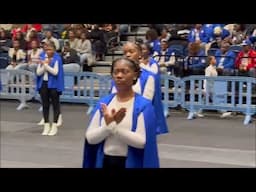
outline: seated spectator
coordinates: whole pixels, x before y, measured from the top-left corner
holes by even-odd
[[[28,30],[29,32],[32,28],[37,32],[41,32],[42,30],[42,24],[26,24],[21,28],[23,29],[21,29],[23,33],[28,33]]]
[[[74,30],[70,30],[68,33],[68,40],[70,47],[71,48],[77,50],[78,38],[76,38],[76,35]]]
[[[183,50],[186,50],[188,46],[189,43],[188,42],[187,37],[184,37],[184,33],[185,35],[186,33],[187,32],[183,33],[183,32],[178,34],[178,32],[174,30],[172,30],[171,33],[172,33],[169,40],[168,45],[169,43],[169,47],[173,45],[181,45],[183,46]]]
[[[168,30],[166,26],[164,26],[161,32],[160,41],[160,43],[162,39],[163,41],[163,39],[167,41],[167,43],[170,39],[171,35]]]
[[[91,31],[89,37],[92,43],[92,49],[95,54],[96,60],[96,61],[100,61],[104,60],[105,54],[107,51],[107,46],[105,37],[104,32],[103,25],[95,25],[93,29]]]
[[[2,28],[0,28],[0,53],[8,53],[9,49],[12,45],[12,41],[11,40],[7,38],[6,31]]]
[[[42,31],[50,31],[52,32],[52,36],[57,39],[60,39],[61,38],[61,34],[63,30],[63,24],[42,24]]]
[[[201,48],[199,42],[196,42],[189,44],[188,51],[188,55],[185,59],[184,67],[184,71],[186,75],[204,75],[204,71],[206,66],[206,58],[205,51],[202,49]]]
[[[27,67],[27,63],[25,63],[26,55],[26,53],[21,49],[20,48],[20,44],[18,40],[14,40],[13,43],[13,48],[10,48],[9,51],[10,64],[8,65],[6,69],[26,69]]]
[[[247,39],[246,38],[246,36],[245,25],[243,24],[235,24],[234,27],[233,33],[231,35],[231,43],[234,44],[241,44],[243,40]]]
[[[40,32],[41,32],[42,27],[41,24],[25,24],[22,28],[21,30],[24,35],[25,33],[25,40],[28,41],[29,41],[31,31]]]
[[[86,32],[82,32],[81,37],[78,41],[77,46],[77,51],[80,56],[80,62],[81,66],[88,65],[86,66],[90,66],[92,65],[94,61],[92,53],[92,48],[90,40],[88,39],[87,38],[88,33]]]
[[[171,49],[168,46],[168,42],[164,39],[162,39],[161,42],[161,50],[159,52],[155,51],[153,55],[155,60],[157,61],[160,67],[160,69],[162,73],[166,73],[166,71],[169,75],[173,72],[172,69],[174,68],[175,62],[175,52]]]
[[[68,39],[68,30],[69,32],[72,28],[71,25],[73,24],[63,24],[63,29],[61,33],[61,39]]]
[[[10,48],[12,45],[12,40],[7,37],[6,32],[3,28],[0,28],[0,58],[1,56],[0,63],[0,69],[5,69],[8,65],[8,52]]]
[[[119,36],[117,25],[113,24],[105,24],[104,29],[105,34],[105,38],[107,45],[107,49],[110,50],[111,50],[117,47],[119,42],[118,43],[119,39],[118,41],[118,34]]]
[[[256,47],[256,25],[255,27],[251,29],[251,31],[248,35],[249,39],[252,43],[255,49]]]
[[[230,34],[228,30],[223,28],[220,26],[216,26],[215,28],[214,26],[213,33],[211,39],[212,39],[211,43],[210,48],[220,48],[220,47],[222,40],[226,40],[224,39],[228,38],[226,39],[230,38]]]
[[[37,42],[37,46],[39,46],[40,41],[37,34],[36,30],[32,28],[29,34],[27,41],[27,46],[26,44],[27,50],[31,50],[32,48],[32,42],[35,41]]]
[[[189,34],[188,39],[189,43],[197,42],[201,44],[205,44],[209,42],[209,38],[203,29],[202,24],[197,24],[193,27],[195,28],[192,28]]]
[[[149,42],[151,49],[151,53],[150,53],[152,56],[155,51],[158,52],[161,50],[161,44],[159,38],[158,40],[158,35],[156,30],[154,29],[149,29],[146,33],[146,39],[148,44]]]
[[[53,34],[51,30],[50,32],[49,30],[45,32],[45,34],[46,38],[42,40],[44,41],[41,42],[49,43],[50,41],[54,42],[56,49],[58,52],[60,49],[60,47],[58,39],[57,40],[54,36],[53,38]]]
[[[24,38],[24,34],[20,31],[22,30],[18,30],[16,33],[16,37],[12,39],[14,40],[18,40],[19,41],[19,45],[21,49],[25,51],[26,49],[27,51],[27,43],[25,39]]]
[[[236,24],[226,24],[224,27],[224,29],[228,30],[230,34],[233,34],[234,29]]]
[[[230,44],[224,41],[221,43],[221,47],[220,49],[216,51],[215,55],[216,59],[216,65],[218,73],[218,75],[225,75],[229,76],[230,75],[234,75],[235,71],[235,53],[231,50],[229,50],[230,46]]]
[[[12,39],[16,39],[16,35],[18,31],[21,31],[21,26],[20,28],[19,24],[13,24],[12,26],[11,33]]]
[[[242,49],[237,56],[235,63],[235,64],[237,71],[237,75],[242,76],[253,76],[255,75],[256,63],[256,51],[251,48],[251,42],[248,40],[244,40],[241,45],[244,47]]]
[[[69,42],[65,42],[65,44],[62,52],[63,64],[64,72],[79,72],[80,70],[80,64],[79,66],[80,59],[78,55],[76,50],[70,47],[70,46]]]
[[[32,49],[28,51],[28,70],[32,72],[36,72],[37,65],[40,63],[40,55],[42,51],[43,50],[39,48],[38,41],[34,40],[31,43],[31,47]]]
[[[191,24],[176,24],[175,27],[176,25],[175,29],[176,27],[176,33],[180,39],[187,40],[188,40],[188,38],[191,28],[192,28],[195,26]]]

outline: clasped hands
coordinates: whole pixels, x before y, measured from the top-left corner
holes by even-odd
[[[101,103],[101,110],[103,114],[104,120],[105,118],[106,125],[108,125],[112,122],[115,121],[117,125],[118,124],[122,121],[126,114],[126,108],[121,108],[117,111],[114,109],[109,110],[106,104],[105,103]]]

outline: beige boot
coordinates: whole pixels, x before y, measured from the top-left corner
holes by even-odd
[[[62,114],[59,114],[57,123],[57,127],[60,127],[62,124],[63,123]]]
[[[52,123],[51,129],[50,130],[48,134],[49,136],[53,136],[57,134],[58,128],[57,127],[57,123]]]
[[[48,134],[50,130],[50,124],[48,123],[44,123],[44,129],[42,133],[42,135],[48,135]]]
[[[44,125],[44,118],[40,119],[42,120],[36,125]]]

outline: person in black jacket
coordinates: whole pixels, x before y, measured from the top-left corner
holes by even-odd
[[[95,28],[90,32],[89,37],[90,38],[92,42],[92,46],[93,52],[94,52],[96,57],[96,61],[100,61],[105,59],[104,58],[106,51],[106,42],[105,33],[103,29],[103,25],[95,25]]]

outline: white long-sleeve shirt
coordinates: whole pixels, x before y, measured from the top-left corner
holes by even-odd
[[[53,67],[49,67],[51,66],[47,64],[40,64],[37,66],[37,70],[36,72],[38,76],[39,76],[43,74],[44,74],[43,79],[44,81],[48,81],[48,72],[52,74],[53,75],[57,75],[58,73],[58,61],[55,62]]]
[[[90,40],[86,39],[83,41],[81,40],[83,39],[79,39],[77,42],[76,51],[81,54],[86,53],[92,54],[92,48]]]
[[[103,117],[101,121],[101,126],[99,126],[100,114],[99,109],[95,114],[87,130],[85,135],[87,139],[90,144],[97,144],[105,140],[104,145],[104,154],[114,156],[127,156],[128,146],[139,148],[144,148],[145,143],[146,141],[145,130],[144,117],[142,112],[138,117],[136,131],[134,132],[131,131],[132,127],[133,115],[134,97],[126,102],[119,102],[115,95],[114,97],[107,107],[110,112],[113,108],[117,111],[122,107],[126,107],[126,114],[123,120],[117,125],[116,122],[112,122],[107,126]]]
[[[137,82],[133,87],[134,92],[135,92],[150,100],[154,100],[153,99],[155,92],[155,81],[153,76],[149,76],[146,82],[144,89],[143,94],[140,92],[142,92],[141,88],[140,77],[137,81]]]
[[[218,76],[218,74],[215,66],[211,65],[209,65],[205,70],[205,76],[208,77],[214,77]],[[211,92],[213,88],[213,83],[215,83],[209,80],[207,81],[208,80],[204,80],[204,85],[203,85],[205,92],[206,90],[207,92],[207,88],[211,90],[208,90],[209,91]]]
[[[147,65],[143,63],[140,63],[140,67],[145,69],[146,70],[147,70],[155,74],[157,74],[159,72],[158,68],[158,64],[156,63],[154,63],[150,66],[148,63]]]

